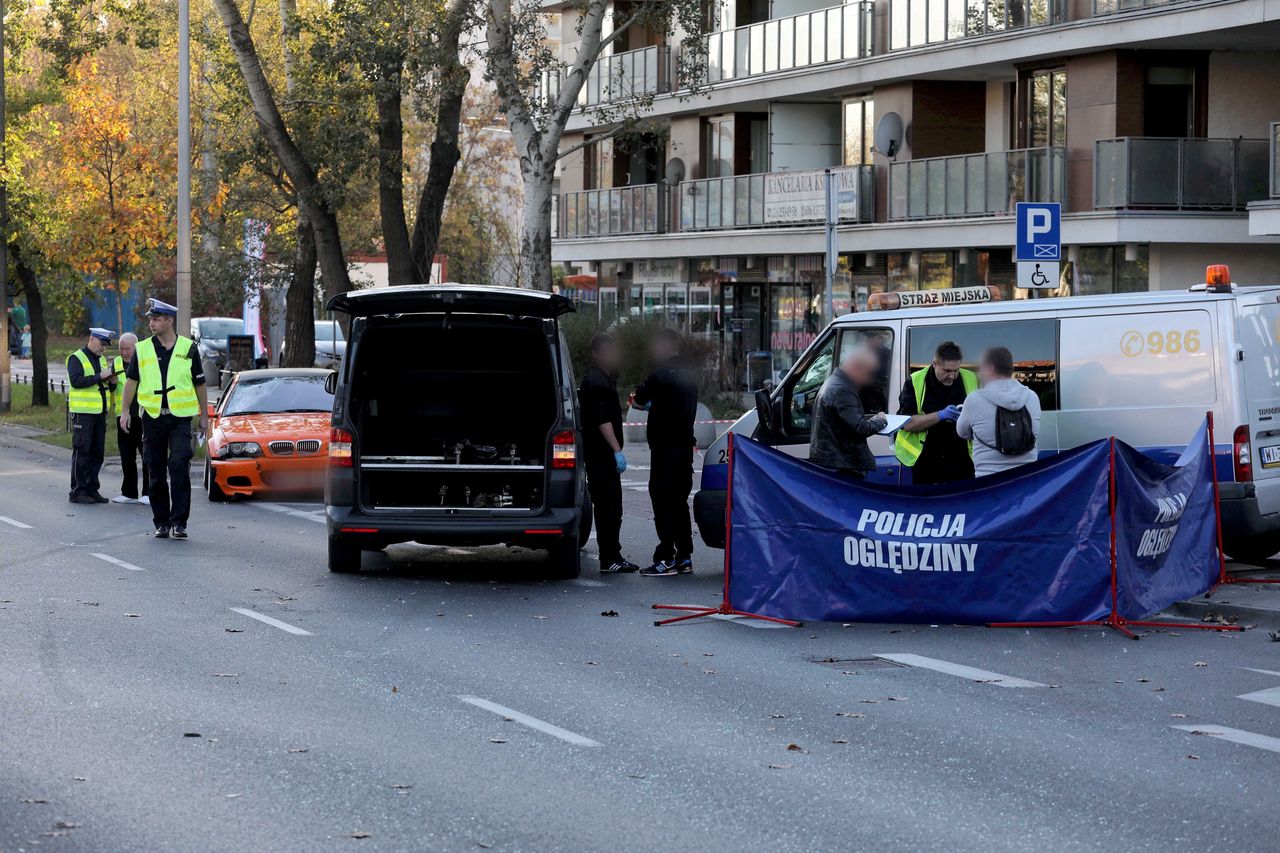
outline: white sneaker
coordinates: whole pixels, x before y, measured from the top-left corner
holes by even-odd
[[[144,495],[136,502],[149,506],[151,502],[150,501],[149,496]]]
[[[121,504],[135,504],[140,502],[136,499],[122,495],[117,495],[111,499],[111,502]]]

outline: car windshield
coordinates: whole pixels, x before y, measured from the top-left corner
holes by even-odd
[[[333,396],[325,391],[325,375],[307,376],[284,376],[242,379],[236,383],[222,409],[221,416],[266,413],[303,412],[328,412],[332,410]]]
[[[218,340],[226,340],[229,335],[244,334],[244,321],[229,319],[200,320],[199,326],[200,336],[205,339]]]
[[[344,341],[342,329],[338,323],[325,321],[315,323],[315,339],[319,342],[323,342]]]

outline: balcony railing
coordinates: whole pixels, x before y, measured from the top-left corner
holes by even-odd
[[[902,220],[1007,215],[1014,213],[1016,203],[1023,201],[1062,202],[1065,196],[1065,152],[1064,148],[1048,147],[924,159],[891,163],[889,176],[889,220]]]
[[[1028,27],[1060,22],[1066,19],[1066,0],[889,0],[889,50],[898,50]]]
[[[1092,14],[1096,17],[1169,5],[1196,2],[1198,0],[1093,0]]]
[[[824,170],[754,174],[687,181],[680,183],[680,230],[685,231],[750,228],[825,221],[826,202]],[[837,200],[840,220],[847,222],[871,221],[873,214],[873,182],[871,166],[851,166],[831,169],[837,180]]]
[[[870,56],[872,51],[872,19],[874,4],[871,0],[855,1],[788,17],[758,22],[733,29],[709,34],[702,43],[706,53],[706,82],[714,83]]]
[[[1099,209],[1183,209],[1244,210],[1247,203],[1268,198],[1269,141],[1260,139],[1122,138],[1096,141],[1094,161],[1094,208]]]
[[[671,85],[670,47],[663,45],[643,48],[627,52],[600,57],[591,69],[577,99],[579,108],[623,101],[637,97],[655,95],[670,91]],[[559,95],[563,79],[568,67],[544,73],[541,96],[548,101]]]
[[[664,226],[664,217],[660,208],[662,196],[658,183],[564,193],[561,202],[561,236],[566,239],[586,237],[652,233],[658,233]]]
[[[1269,159],[1270,177],[1270,194],[1272,198],[1280,199],[1280,121],[1270,124],[1270,155]]]

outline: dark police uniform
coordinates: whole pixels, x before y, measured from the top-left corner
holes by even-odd
[[[186,345],[192,387],[206,384],[197,348],[189,340],[179,336],[173,348],[165,349],[156,338],[146,339],[153,342],[161,378],[160,388],[161,412],[155,416],[142,411],[143,435],[143,461],[148,470],[150,503],[155,527],[187,527],[190,512],[191,492],[189,467],[192,454],[191,417],[169,414],[168,390],[173,386],[168,377],[168,369],[175,348]],[[136,351],[126,371],[126,378],[141,382],[138,354]]]
[[[121,462],[122,476],[121,494],[126,498],[137,500],[140,494],[149,496],[149,480],[148,467],[144,457],[142,467],[142,491],[138,492],[138,480],[137,461],[143,450],[143,427],[137,393],[130,405],[130,427],[127,431],[121,427],[117,418],[116,429]],[[121,413],[122,400],[127,376],[127,367],[119,355],[111,361],[116,375],[116,389],[112,396],[112,411],[117,416]]]
[[[74,392],[69,396],[72,422],[72,463],[70,500],[87,503],[86,498],[101,502],[99,474],[105,459],[106,416],[109,397],[109,383],[99,379],[104,362],[86,346],[68,358],[66,364],[69,383]],[[101,406],[94,412],[76,410],[77,391],[88,392],[91,397],[95,391],[100,398]],[[90,370],[85,369],[80,357],[87,359]]]
[[[635,402],[642,407],[650,403],[647,425],[647,438],[651,453],[649,488],[659,542],[653,556],[654,563],[691,558],[693,549],[688,497],[692,489],[694,441],[693,427],[697,405],[697,383],[693,370],[678,356],[660,366],[635,391]]]
[[[945,483],[974,478],[975,473],[968,442],[957,435],[954,421],[942,421],[929,429],[919,458],[911,469],[912,483],[921,485]],[[928,367],[925,382],[923,406],[925,412],[937,412],[949,405],[963,405],[967,392],[959,377],[948,387],[938,380],[932,367]],[[898,415],[919,415],[913,382],[908,378],[900,394]]]
[[[579,391],[579,403],[584,426],[583,430],[587,483],[593,505],[600,565],[607,567],[621,560],[620,531],[623,510],[621,480],[613,450],[601,435],[599,427],[607,423],[611,426],[619,446],[623,447],[622,412],[615,379],[594,365],[584,376]]]

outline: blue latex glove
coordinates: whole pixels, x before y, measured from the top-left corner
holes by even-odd
[[[960,409],[953,405],[949,405],[937,413],[940,421],[956,421],[961,413]]]
[[[627,462],[624,453],[621,451],[617,451],[614,455],[617,473],[621,474],[627,470]]]

